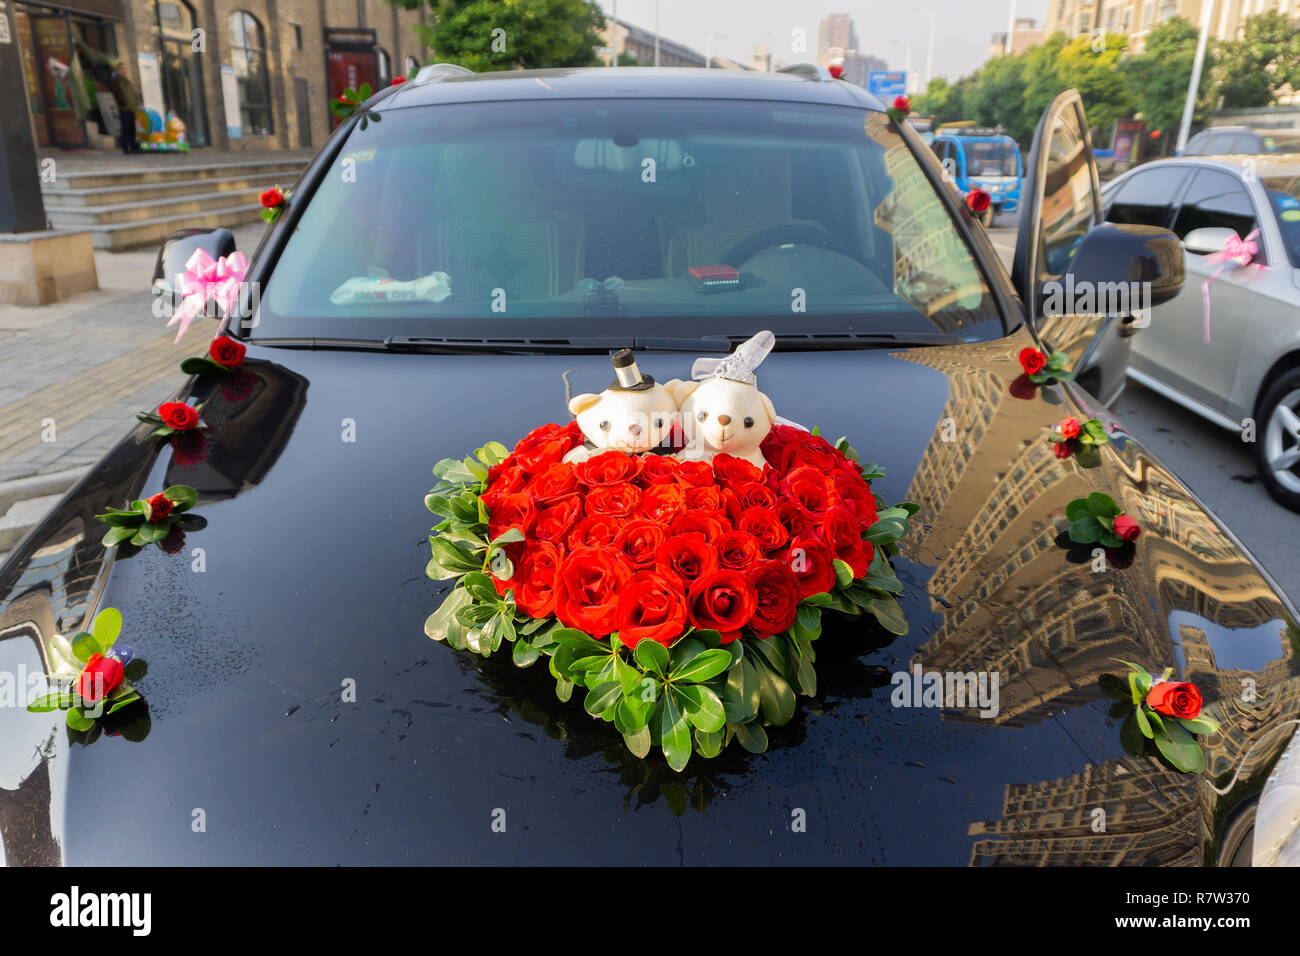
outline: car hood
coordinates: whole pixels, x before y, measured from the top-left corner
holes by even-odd
[[[1257,794],[1300,709],[1296,627],[1285,599],[1218,523],[1153,456],[1077,389],[1027,387],[1014,356],[1032,341],[1024,331],[995,343],[891,351],[776,352],[761,367],[761,385],[783,417],[841,436],[889,472],[873,486],[887,500],[921,505],[896,564],[911,632],[896,639],[869,620],[830,625],[817,643],[819,688],[758,757],[733,746],[713,761],[694,756],[684,773],[629,755],[613,728],[558,700],[544,665],[523,671],[427,640],[422,625],[447,588],[427,578],[430,466],[496,439],[510,446],[539,423],[567,420],[563,372],[577,391],[603,388],[611,375],[604,357],[381,354],[250,347],[243,372],[190,384],[209,428],[202,446],[155,447],[141,426],[62,502],[0,573],[0,670],[40,673],[97,607],[121,608],[124,645],[147,663],[141,714],[86,744],[72,742],[60,715],[0,709],[0,829],[7,861],[82,864],[601,863],[1201,863],[1219,857],[1223,826]],[[1192,776],[1125,754],[1098,676],[1125,670],[1116,657],[1195,680],[1224,731],[1205,740],[1208,772]],[[205,527],[161,548],[103,550],[94,513],[177,482],[195,486]],[[1100,557],[1063,539],[1066,503],[1101,489],[1146,529],[1134,547]],[[997,713],[905,705],[901,689],[916,670],[998,675]],[[1113,429],[1096,468],[1055,458],[1047,430],[1063,416],[1099,417]],[[691,357],[658,353],[639,360],[658,379],[683,375]]]

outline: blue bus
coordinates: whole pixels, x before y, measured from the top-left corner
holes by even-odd
[[[930,145],[961,192],[965,194],[976,188],[982,189],[992,197],[989,209],[979,217],[985,228],[991,227],[998,212],[1015,212],[1018,207],[1023,167],[1019,149],[1014,139],[998,130],[971,126],[947,124],[939,129]]]

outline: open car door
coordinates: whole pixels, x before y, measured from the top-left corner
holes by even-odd
[[[1031,322],[1048,350],[1067,353],[1076,382],[1105,404],[1116,399],[1124,387],[1132,336],[1149,318],[1149,302],[1142,302],[1141,282],[1129,282],[1132,271],[1109,255],[1111,276],[1095,272],[1097,255],[1083,257],[1090,260],[1086,275],[1080,275],[1076,257],[1087,236],[1103,222],[1099,177],[1092,150],[1085,112],[1078,92],[1070,88],[1056,96],[1039,121],[1026,167],[1019,228],[1012,268],[1012,279],[1029,311]],[[1133,292],[1140,301],[1127,302]]]

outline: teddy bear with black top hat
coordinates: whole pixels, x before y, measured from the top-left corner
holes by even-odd
[[[565,454],[564,462],[580,462],[609,449],[631,454],[649,453],[669,455],[674,452],[672,437],[680,433],[678,404],[670,390],[681,383],[674,379],[665,385],[656,382],[652,376],[641,373],[631,349],[620,349],[612,358],[616,379],[602,392],[577,394],[568,403],[569,410],[575,417],[586,441]]]

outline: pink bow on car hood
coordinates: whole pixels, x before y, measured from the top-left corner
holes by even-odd
[[[215,260],[203,250],[198,248],[186,262],[186,271],[178,277],[178,286],[183,298],[180,306],[166,326],[180,323],[176,341],[180,340],[191,322],[205,312],[208,301],[215,301],[223,314],[227,314],[238,299],[240,285],[248,270],[248,263],[242,251]]]
[[[1202,283],[1202,293],[1204,308],[1204,340],[1207,344],[1210,340],[1210,292],[1212,284],[1224,270],[1230,267],[1245,267],[1251,264],[1259,250],[1255,240],[1260,233],[1257,227],[1243,239],[1234,234],[1227,241],[1223,250],[1206,256],[1206,261],[1220,263],[1219,268]],[[1261,264],[1255,263],[1254,268],[1262,268]]]

